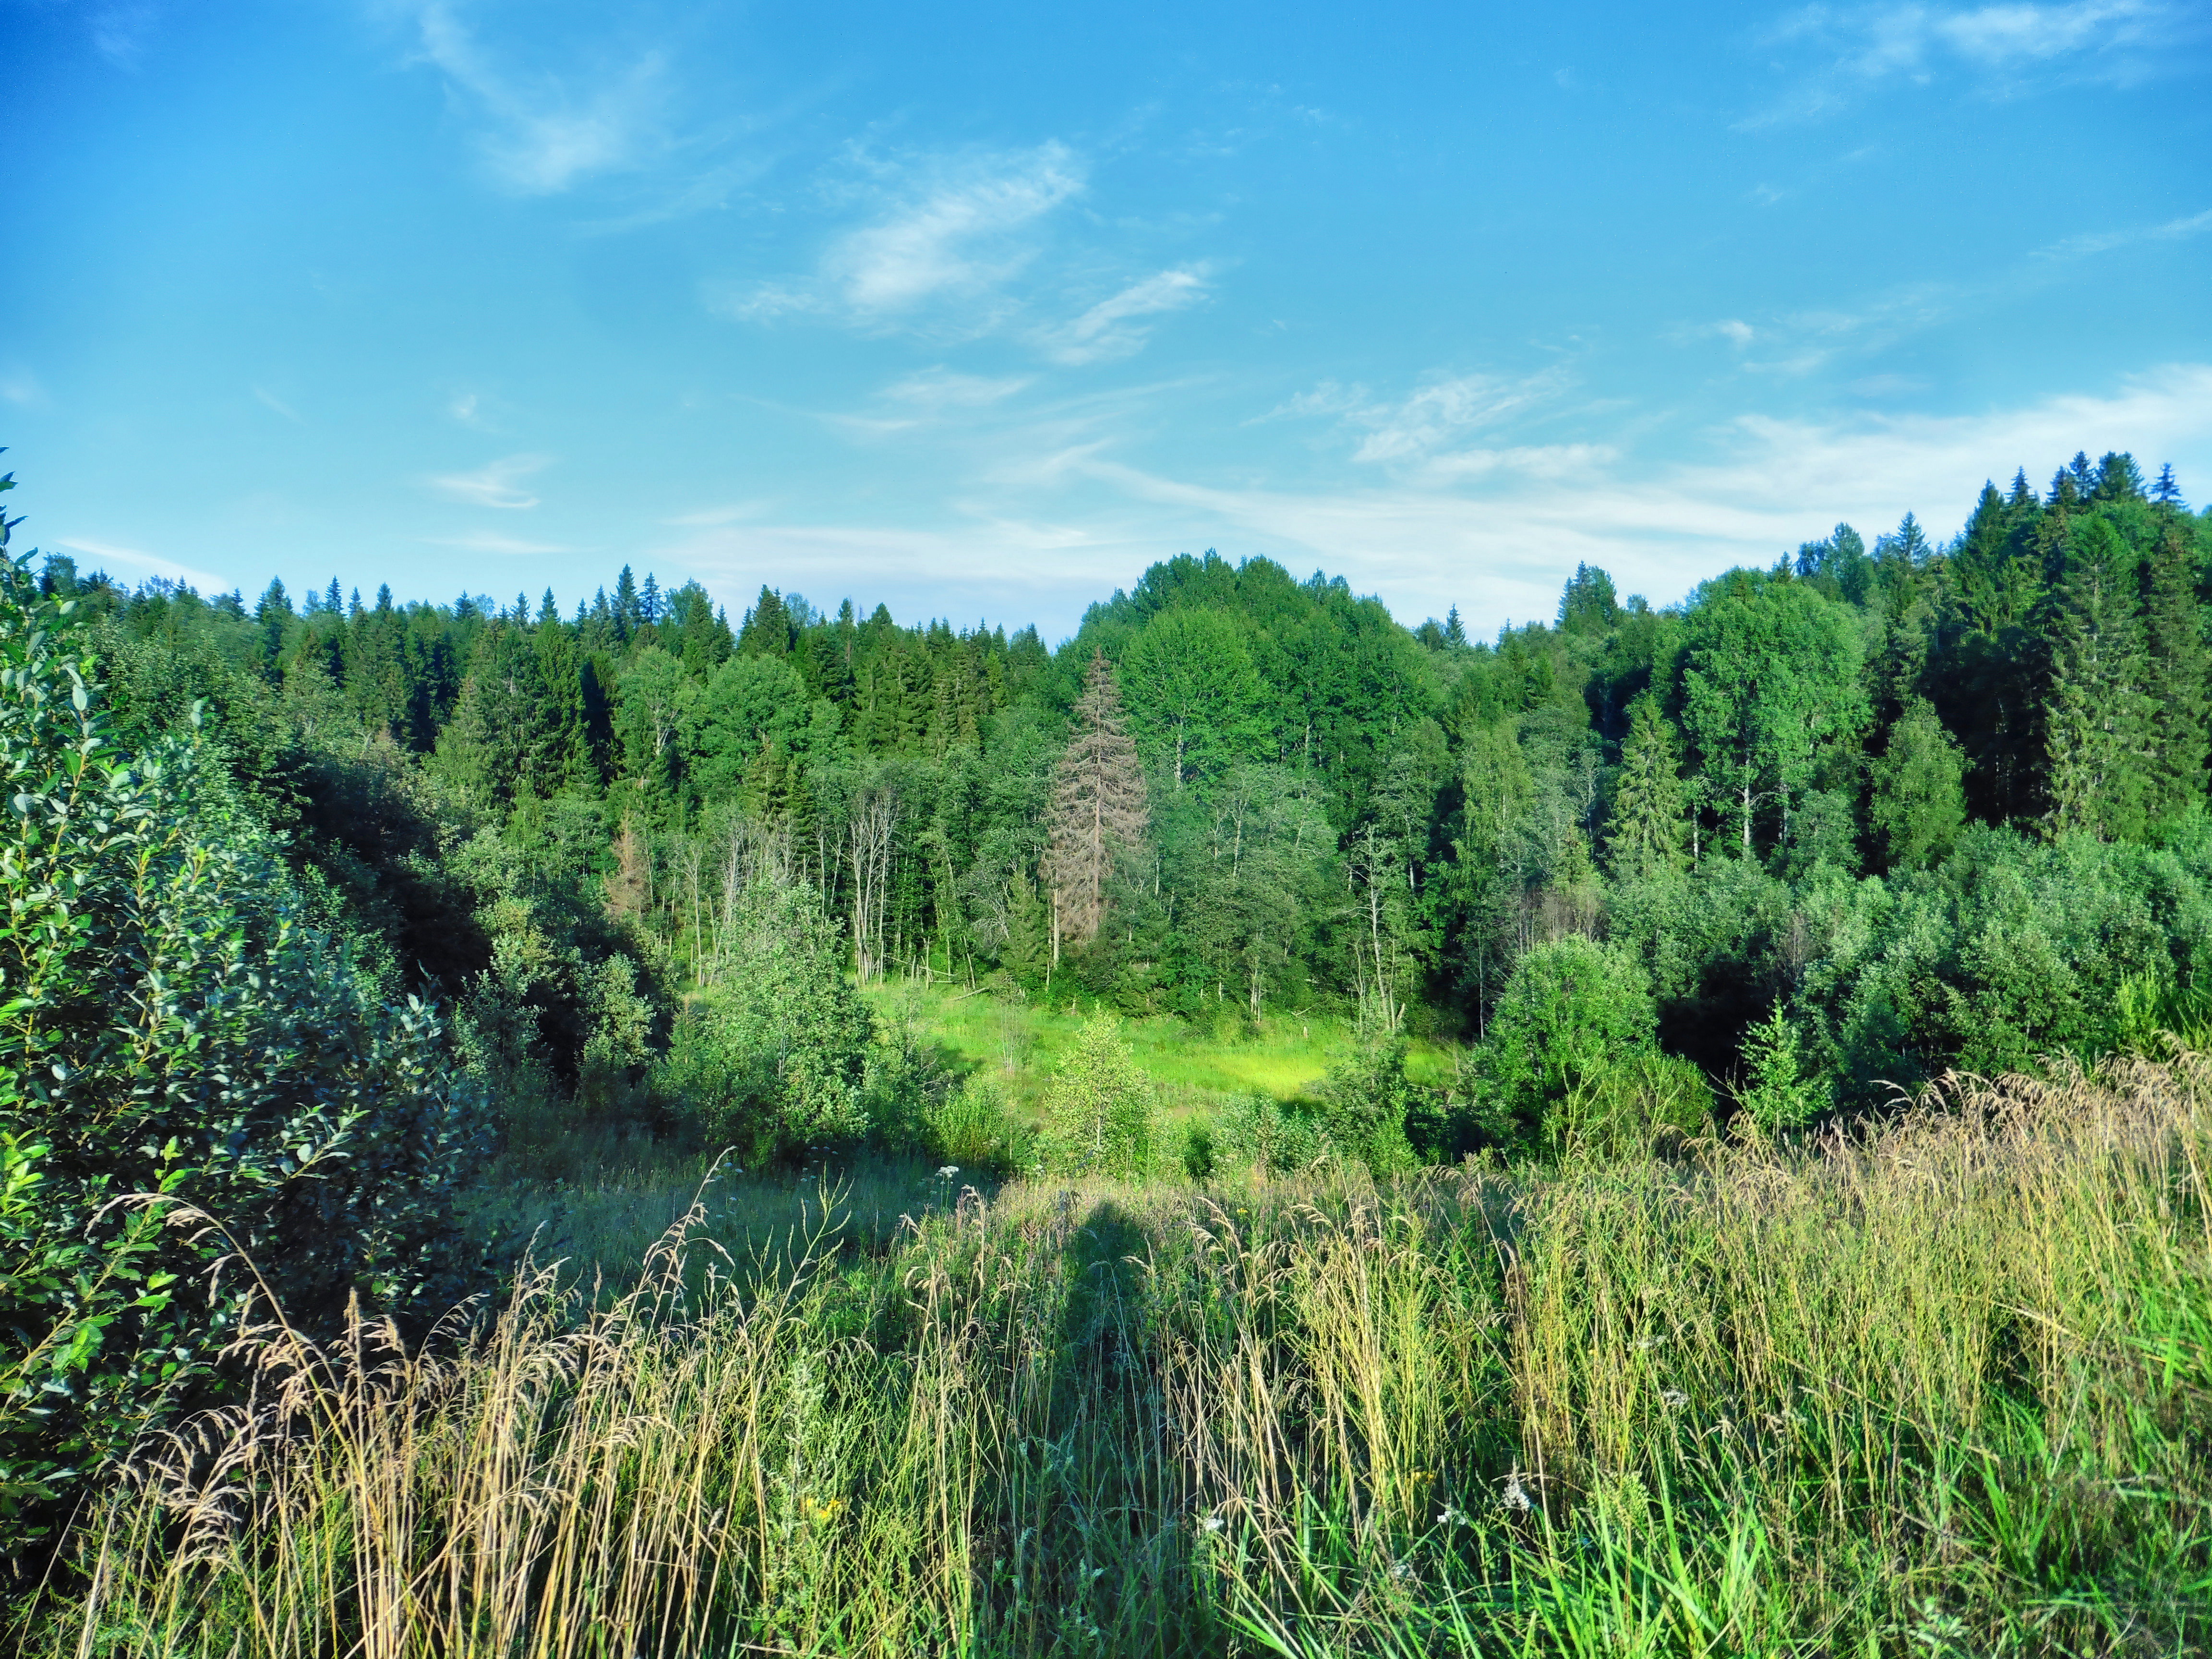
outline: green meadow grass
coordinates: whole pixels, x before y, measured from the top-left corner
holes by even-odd
[[[688,1659],[693,1655],[1440,1656],[1461,1659],[2197,1655],[2212,1641],[2212,1061],[2189,1057],[1990,1086],[1962,1081],[1880,1133],[1796,1146],[1699,1144],[1668,1159],[1420,1171],[1377,1187],[1357,1167],[1222,1186],[1037,1181],[987,1193],[929,1171],[881,1174],[874,1191],[746,1177],[707,1190],[612,1298],[531,1267],[463,1340],[411,1351],[368,1323],[320,1350],[268,1323],[240,1341],[261,1377],[255,1404],[154,1449],[86,1515],[66,1571],[8,1628],[35,1659]],[[664,1214],[672,1188],[647,1182],[637,1215]]]
[[[1313,1098],[1332,1066],[1352,1050],[1359,1040],[1352,1021],[1332,1013],[1272,1013],[1255,1023],[1237,1007],[1225,1004],[1212,1021],[1168,1015],[1125,1019],[1121,1034],[1159,1092],[1164,1114],[1170,1122],[1209,1115],[1237,1095],[1261,1094],[1283,1101]],[[1097,1011],[1094,1000],[1074,996],[1048,1001],[891,981],[864,993],[880,1023],[912,1024],[956,1070],[988,1070],[1003,1079],[1016,1108],[1037,1121],[1058,1061],[1082,1024]],[[1451,1045],[1418,1039],[1409,1047],[1408,1073],[1424,1084],[1445,1086],[1455,1074]]]

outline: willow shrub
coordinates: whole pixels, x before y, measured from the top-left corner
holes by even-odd
[[[308,915],[276,848],[229,805],[219,768],[204,774],[190,743],[169,740],[142,754],[118,754],[110,739],[95,665],[79,653],[68,605],[43,599],[21,563],[0,556],[0,1553],[21,1572],[36,1566],[41,1542],[103,1463],[216,1385],[216,1352],[235,1338],[249,1272],[214,1265],[239,1252],[306,1328],[335,1328],[351,1299],[395,1314],[448,1304],[466,1267],[449,1202],[479,1146],[480,1099],[451,1065],[440,1022],[421,1004],[387,1006]]]

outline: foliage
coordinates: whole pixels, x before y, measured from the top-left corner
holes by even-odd
[[[732,911],[731,964],[681,1016],[659,1085],[689,1103],[708,1142],[736,1148],[741,1162],[753,1167],[863,1138],[870,1127],[863,1095],[871,1031],[868,1012],[845,973],[844,944],[813,890],[767,873],[749,881]]]
[[[1046,1102],[1048,1160],[1054,1168],[1076,1174],[1133,1176],[1144,1174],[1154,1161],[1156,1133],[1154,1091],[1121,1034],[1119,1018],[1103,1010],[1088,1020],[1060,1060]]]
[[[1555,1123],[1578,1091],[1596,1085],[1601,1074],[1653,1043],[1656,1018],[1644,972],[1632,957],[1615,947],[1576,935],[1534,947],[1520,959],[1492,1019],[1483,1053],[1484,1111],[1494,1132],[1518,1139],[1541,1132],[1554,1143],[1563,1137]]]
[[[1747,1034],[1744,1048],[1745,1074],[1735,1088],[1736,1104],[1759,1129],[1769,1133],[1804,1126],[1825,1104],[1825,1090],[1804,1074],[1797,1034],[1778,1000],[1766,1019],[1753,1025]]]
[[[16,1560],[98,1467],[212,1387],[215,1357],[236,1335],[253,1276],[213,1272],[219,1258],[240,1251],[303,1328],[326,1327],[349,1302],[405,1318],[441,1310],[471,1277],[452,1207],[481,1143],[481,1099],[452,1060],[439,1019],[418,1000],[388,1006],[341,940],[321,931],[273,846],[184,739],[131,756],[115,746],[94,664],[79,653],[70,602],[42,598],[20,562],[0,562],[0,768],[8,797],[0,871],[7,916],[0,935],[0,1317],[9,1346],[0,1382],[0,1529]]]
[[[1320,1131],[1325,1148],[1339,1158],[1364,1164],[1377,1177],[1395,1172],[1412,1165],[1414,1155],[1408,1137],[1408,1121],[1421,1111],[1419,1092],[1406,1076],[1407,1044],[1401,1037],[1364,1042],[1330,1071],[1321,1088]]]

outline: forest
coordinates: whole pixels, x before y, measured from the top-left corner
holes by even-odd
[[[2212,1228],[2204,1207],[2212,1037],[2212,519],[2125,453],[2077,454],[2046,483],[1984,484],[1954,538],[1843,526],[1657,605],[1587,565],[1565,574],[1555,617],[1474,638],[1456,611],[1409,628],[1339,576],[1180,553],[1090,608],[1072,638],[811,604],[787,572],[740,611],[624,568],[590,597],[197,592],[17,553],[0,570],[0,743],[10,805],[0,856],[0,1519],[25,1650],[179,1653],[2188,1651],[2208,1638]],[[501,1432],[507,1461],[665,1456],[665,1466],[576,1465],[574,1538],[556,1520],[473,1544],[426,1493],[477,1478],[464,1441]],[[593,1288],[550,1266],[643,1170],[684,1191],[637,1290]],[[1282,1087],[1172,1085],[1176,1044],[1310,1060]],[[1597,1358],[1670,1340],[1696,1361],[1665,1386]],[[706,1468],[720,1484],[678,1514],[647,1495]],[[635,1424],[757,1424],[680,1445]],[[1004,1065],[955,1039],[960,1020],[992,1021]],[[534,1515],[524,1476],[469,1502]],[[1686,1439],[1674,1413],[1709,1410],[1733,1439]],[[1149,1474],[1112,1467],[1127,1436],[1150,1436]]]

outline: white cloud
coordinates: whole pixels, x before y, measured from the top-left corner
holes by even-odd
[[[149,39],[159,19],[159,7],[140,0],[120,0],[119,3],[98,4],[91,9],[91,39],[95,50],[120,68],[135,68],[142,61]]]
[[[573,552],[578,550],[573,546],[527,540],[490,532],[478,532],[454,537],[422,538],[428,544],[501,556],[526,556]]]
[[[1064,364],[1077,365],[1124,357],[1143,349],[1151,331],[1143,319],[1183,309],[1201,301],[1208,288],[1205,265],[1168,270],[1135,283],[1093,306],[1067,323],[1041,335],[1039,343],[1048,357]]]
[[[472,472],[433,476],[426,481],[429,486],[454,499],[478,506],[510,510],[531,509],[538,504],[538,498],[521,487],[521,481],[542,470],[549,462],[549,457],[522,453],[496,460]]]
[[[556,76],[513,74],[493,62],[447,0],[430,0],[416,15],[422,54],[489,123],[482,140],[486,163],[495,180],[514,193],[527,196],[560,193],[586,177],[636,168],[668,146],[661,123],[663,58],[649,52],[623,70],[596,64],[578,93]]]
[[[1063,472],[1104,485],[1153,516],[1153,546],[1218,544],[1225,554],[1267,553],[1299,569],[1310,560],[1382,597],[1402,618],[1442,614],[1453,603],[1485,627],[1551,614],[1562,581],[1583,560],[1608,569],[1620,587],[1669,604],[1731,564],[1771,565],[1780,554],[1847,520],[1871,537],[1913,511],[1940,537],[1963,521],[1984,477],[2003,483],[2020,465],[2037,477],[2078,450],[2129,449],[2148,468],[2172,459],[2185,479],[2212,468],[2212,364],[2179,364],[2137,376],[2110,393],[2057,396],[2021,407],[1958,417],[1873,412],[1817,422],[1745,416],[1709,434],[1704,459],[1669,465],[1640,464],[1634,450],[1594,443],[1469,453],[1458,469],[1436,465],[1383,487],[1313,490],[1219,487],[1128,465],[1093,449],[1064,458]]]
[[[978,416],[1034,384],[1030,376],[986,377],[952,372],[940,366],[908,376],[883,387],[877,394],[872,411],[836,414],[825,417],[830,425],[857,437],[879,437],[933,427],[957,417]]]
[[[297,424],[305,424],[302,417],[292,408],[272,392],[263,387],[256,386],[251,388],[255,398],[274,412]]]
[[[186,583],[204,592],[222,591],[227,584],[222,576],[180,564],[162,556],[104,542],[77,538],[61,538],[56,544],[74,552],[87,554],[106,563],[121,563],[171,580]]]
[[[40,408],[47,403],[46,394],[38,379],[28,368],[17,367],[0,371],[0,398],[23,408]]]
[[[1027,376],[986,377],[952,372],[939,367],[909,375],[884,387],[880,396],[892,402],[931,410],[988,406],[1020,392],[1033,382]]]
[[[1040,221],[1085,189],[1084,162],[1063,144],[1050,142],[1032,150],[940,157],[899,168],[885,199],[875,218],[835,238],[810,276],[708,290],[710,307],[741,319],[760,320],[790,313],[825,313],[865,326],[893,326],[950,305],[983,306],[988,313],[997,292],[1034,259],[1040,249]]]
[[[1823,118],[1850,107],[1856,92],[1896,78],[1925,83],[1946,68],[1955,69],[1996,92],[2015,92],[2035,82],[2093,80],[2123,83],[2143,78],[2172,64],[2175,48],[2203,32],[2200,10],[2158,0],[2073,0],[2072,4],[1997,3],[1961,8],[1908,3],[1850,7],[1809,6],[1790,15],[1767,36],[1770,45],[1808,40],[1831,56],[1828,71],[1737,125],[1745,131]]]
[[[2068,238],[2036,252],[2035,257],[2051,260],[2089,256],[2137,243],[2186,240],[2212,229],[2212,209],[2191,216],[2177,218],[2158,225],[2107,232],[2086,234]]]
[[[1430,461],[1452,443],[1552,398],[1566,385],[1565,371],[1554,369],[1517,379],[1477,374],[1433,378],[1399,402],[1377,402],[1364,387],[1326,381],[1272,412],[1278,415],[1335,416],[1346,425],[1364,432],[1352,457],[1359,463],[1401,465]]]
[[[1054,142],[1025,155],[992,158],[960,167],[879,222],[848,234],[831,250],[824,269],[848,306],[866,316],[902,312],[939,295],[975,293],[1012,276],[1034,256],[1034,246],[1018,234],[1084,188],[1083,168],[1068,149]]]

